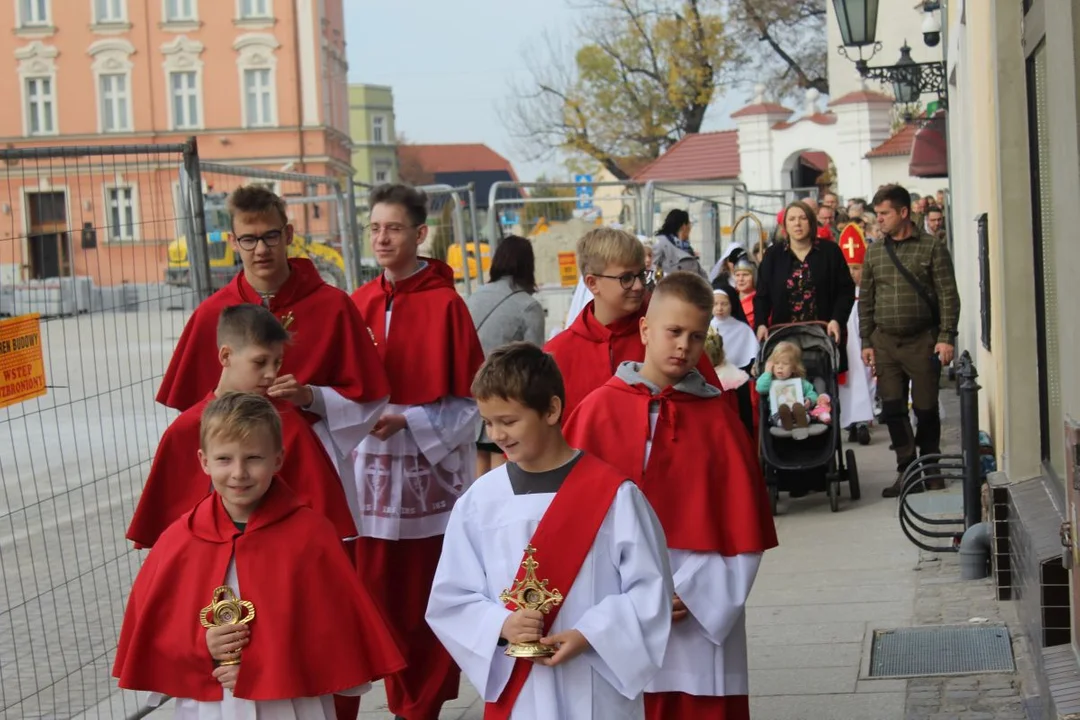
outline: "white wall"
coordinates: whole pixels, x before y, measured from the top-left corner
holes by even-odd
[[[885,184],[894,183],[901,185],[910,191],[925,195],[933,195],[939,189],[948,186],[948,178],[916,178],[909,175],[910,155],[893,157],[878,157],[870,160],[872,184],[863,190],[862,195],[869,199],[878,187]]]

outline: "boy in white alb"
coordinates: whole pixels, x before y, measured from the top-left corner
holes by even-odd
[[[426,620],[486,701],[485,720],[596,720],[644,718],[643,689],[662,664],[670,630],[672,588],[662,530],[642,494],[626,477],[595,457],[569,447],[560,430],[563,396],[562,378],[554,359],[528,343],[514,343],[492,353],[472,385],[489,437],[505,451],[509,462],[479,478],[453,508],[427,609]],[[547,613],[519,608],[499,597],[530,574],[564,599]],[[551,657],[535,660],[507,657],[506,644],[537,642],[555,649]]]
[[[866,247],[862,232],[858,225],[851,223],[846,226],[840,236],[839,244],[855,284],[856,300],[849,318],[846,349],[848,365],[845,381],[839,386],[840,414],[840,427],[849,429],[849,441],[857,441],[864,446],[871,442],[870,424],[874,419],[872,372],[862,361],[862,347],[859,329],[858,298]]]

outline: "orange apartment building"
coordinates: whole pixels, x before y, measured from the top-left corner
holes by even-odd
[[[0,4],[0,37],[8,38],[0,55],[0,96],[6,106],[0,114],[0,148],[94,145],[178,144],[195,135],[202,160],[320,175],[352,175],[343,0],[7,0]],[[148,154],[70,159],[23,159],[0,163],[0,285],[47,277],[91,276],[98,285],[157,282],[163,278],[167,244],[178,235],[174,199],[179,182],[179,155]],[[294,206],[299,232],[319,230],[310,226],[330,219],[309,218],[306,207]],[[203,181],[221,191],[244,180],[206,174]]]

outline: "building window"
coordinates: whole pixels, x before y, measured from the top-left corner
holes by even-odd
[[[379,185],[392,182],[391,173],[391,169],[389,165],[384,163],[378,163],[375,167],[373,175],[374,184]]]
[[[166,4],[165,9],[165,22],[188,22],[197,20],[196,9],[196,0],[165,0]]]
[[[242,19],[260,19],[272,17],[271,6],[271,0],[240,0],[240,10],[239,17]]]
[[[195,71],[170,72],[170,86],[173,129],[193,129],[200,127],[199,116],[199,98],[197,76]]]
[[[264,127],[273,125],[273,94],[271,82],[272,74],[270,69],[245,69],[244,74],[245,112],[245,126],[250,127]]]
[[[39,26],[37,27],[50,25],[49,4],[48,0],[18,0],[21,13],[20,20],[20,26],[24,27]]]
[[[108,236],[111,241],[129,241],[137,239],[137,224],[135,194],[134,188],[130,186],[107,187],[106,194],[108,213]]]
[[[26,78],[27,124],[29,135],[49,135],[56,133],[54,88],[52,79],[46,77]]]
[[[129,113],[130,103],[127,74],[100,74],[99,79],[99,91],[101,107],[101,127],[103,132],[129,132],[131,128]]]
[[[126,21],[126,10],[125,6],[126,0],[95,0],[95,22],[101,24],[111,24],[122,23]]]
[[[372,142],[376,144],[383,144],[385,141],[385,118],[382,116],[375,116],[372,120]]]

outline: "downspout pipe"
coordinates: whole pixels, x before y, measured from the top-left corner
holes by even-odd
[[[976,580],[986,578],[989,574],[989,564],[991,544],[990,528],[988,522],[980,522],[969,527],[964,533],[960,541],[959,554],[962,580]]]

